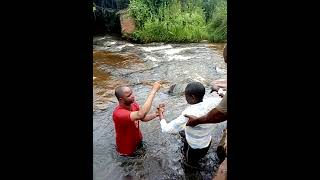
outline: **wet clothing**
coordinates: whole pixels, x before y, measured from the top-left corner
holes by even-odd
[[[117,151],[121,154],[119,155],[129,156],[133,155],[137,148],[139,144],[141,144],[142,139],[142,135],[139,126],[139,121],[132,121],[130,117],[130,113],[133,111],[138,111],[139,109],[139,105],[135,102],[131,104],[131,108],[130,111],[118,105],[113,112],[113,118],[116,136],[116,141]]]
[[[193,166],[197,166],[198,161],[206,155],[210,147],[211,143],[211,140],[208,146],[204,148],[200,149],[194,149],[187,143],[184,132],[183,131],[179,133],[182,138],[182,142],[184,143],[183,152],[184,156],[185,154],[186,161],[189,165]]]
[[[182,137],[185,137],[184,151],[187,163],[192,165],[197,163],[200,159],[206,155],[210,147],[212,138],[211,134],[214,129],[218,124],[200,124],[194,127],[186,126],[188,119],[184,115],[186,114],[195,116],[200,117],[208,113],[212,109],[218,105],[221,100],[221,97],[211,97],[203,100],[203,102],[191,105],[184,110],[179,117],[167,123],[165,119],[161,119],[160,123],[162,132],[173,133],[177,133],[182,130],[184,130]]]
[[[199,103],[191,105],[184,110],[179,117],[167,123],[165,119],[162,119],[160,122],[162,132],[173,133],[177,133],[182,130],[185,130],[186,138],[187,141],[190,146],[194,149],[201,149],[206,147],[210,144],[211,140],[211,133],[213,130],[217,125],[215,124],[200,124],[194,127],[188,126],[186,126],[187,121],[188,123],[188,118],[184,116],[185,114],[192,115],[198,117],[200,117],[206,114],[212,109],[216,106],[218,105],[222,98],[218,97],[211,97],[206,99]]]

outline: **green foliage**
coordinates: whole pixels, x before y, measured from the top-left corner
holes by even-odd
[[[197,0],[130,0],[129,12],[136,22],[137,28],[132,37],[137,41],[146,43],[151,42],[198,42],[209,38],[211,40],[226,40],[226,30],[226,14],[222,13],[225,8],[226,11],[226,4],[216,5],[221,9],[217,10],[213,9],[210,13],[212,18],[207,17],[209,12],[206,12],[206,6],[211,3],[212,5],[217,1],[222,1],[227,2],[224,0],[207,1]],[[221,26],[221,18],[225,18],[225,26]],[[221,13],[217,16],[213,13]],[[210,34],[214,32],[214,36]],[[208,23],[209,21],[210,29]],[[221,7],[221,5],[225,7]]]
[[[151,10],[144,1],[145,0],[132,0],[130,1],[129,10],[129,14],[135,19],[137,27],[139,28],[143,27],[143,24],[152,16],[151,11]]]
[[[223,0],[218,2],[217,3],[212,14],[212,17],[210,22],[208,26],[209,40],[213,42],[225,42],[227,39],[227,2]]]

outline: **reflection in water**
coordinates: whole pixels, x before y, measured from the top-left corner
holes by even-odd
[[[155,43],[143,45],[131,44],[125,41],[117,40],[109,36],[102,38],[94,38],[93,67],[93,88],[94,92],[93,127],[93,157],[94,180],[142,179],[211,179],[218,166],[218,160],[215,150],[222,135],[222,130],[226,127],[226,123],[219,124],[214,132],[212,132],[213,138],[211,146],[207,154],[200,162],[200,170],[191,169],[184,166],[184,157],[182,153],[182,148],[183,144],[179,134],[171,134],[161,133],[159,119],[148,122],[141,122],[141,130],[143,137],[143,148],[139,149],[136,157],[132,158],[124,157],[119,156],[115,149],[114,125],[112,119],[112,114],[113,110],[117,104],[117,100],[114,95],[114,90],[116,86],[126,84],[132,87],[137,102],[142,106],[155,80],[162,80],[162,86],[155,98],[150,112],[154,112],[156,106],[160,103],[166,103],[166,109],[165,116],[170,120],[178,116],[187,105],[186,101],[183,95],[184,84],[194,80],[202,82],[206,87],[206,96],[216,96],[216,94],[209,94],[210,90],[209,83],[213,80],[222,78],[226,78],[226,66],[223,61],[222,54],[224,44],[206,44],[202,43],[182,44],[167,44]],[[177,84],[175,91],[179,91],[172,95],[168,93],[169,87],[174,84]],[[217,72],[216,68],[224,70]]]
[[[106,51],[93,51],[93,59],[95,63],[100,64],[108,65],[113,66],[117,68],[122,68],[127,67],[131,64],[139,63],[143,63],[136,54],[130,53],[125,53],[121,54],[113,53]]]

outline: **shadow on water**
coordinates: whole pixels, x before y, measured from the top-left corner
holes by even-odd
[[[93,167],[95,180],[141,179],[196,179],[211,179],[218,167],[218,158],[215,152],[223,131],[227,123],[220,123],[212,133],[212,144],[206,156],[199,162],[200,170],[191,169],[184,166],[184,157],[182,153],[183,144],[181,140],[180,134],[170,134],[162,133],[160,129],[160,124],[158,119],[145,123],[141,121],[141,130],[143,137],[143,147],[137,151],[137,156],[133,158],[123,157],[119,156],[116,151],[114,125],[112,119],[112,113],[117,104],[117,100],[114,96],[114,89],[119,85],[127,84],[132,88],[137,102],[142,106],[155,80],[162,80],[163,87],[160,89],[155,98],[150,112],[154,112],[158,103],[165,103],[167,108],[165,114],[166,119],[170,121],[175,118],[186,108],[187,104],[182,92],[187,82],[195,80],[203,83],[206,87],[206,96],[218,96],[215,94],[209,94],[210,90],[208,86],[209,82],[215,79],[226,78],[226,68],[222,58],[222,52],[224,44],[206,44],[202,43],[184,44],[169,44],[155,43],[143,45],[133,44],[107,36],[93,38],[95,43],[93,54],[93,93],[94,98],[93,107]],[[174,84],[177,84],[175,91],[179,91],[172,95],[168,94],[169,87]]]

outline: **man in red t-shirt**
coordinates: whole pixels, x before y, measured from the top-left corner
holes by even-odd
[[[160,88],[160,82],[155,82],[149,95],[143,106],[140,109],[139,105],[135,102],[135,98],[130,87],[124,86],[117,87],[115,90],[115,95],[119,101],[119,105],[115,109],[113,113],[113,119],[115,127],[117,151],[118,151],[120,155],[127,156],[132,156],[138,147],[141,143],[142,139],[142,135],[139,126],[139,120],[146,122],[151,120],[157,117],[159,115],[156,113],[147,115],[151,108],[152,102],[156,93]]]

